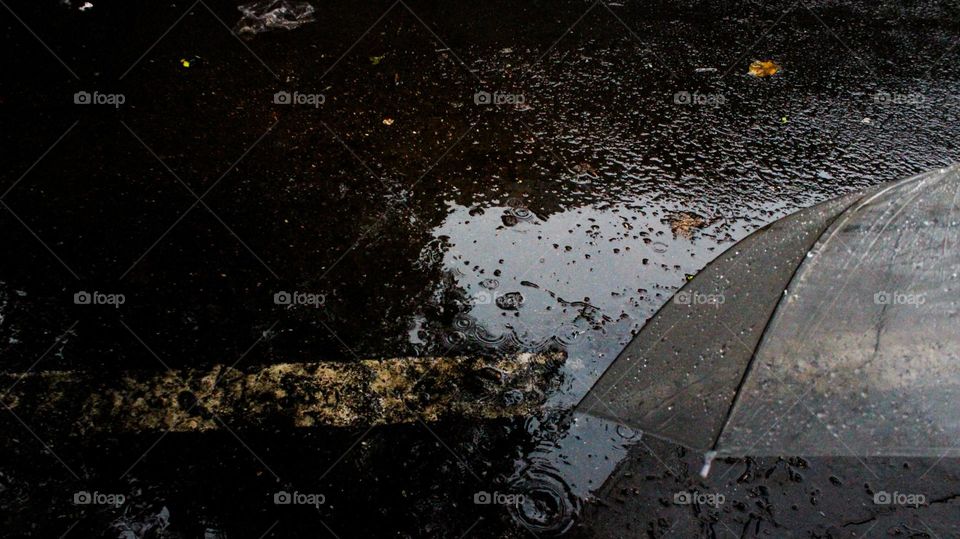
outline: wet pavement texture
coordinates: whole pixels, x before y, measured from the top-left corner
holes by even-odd
[[[781,479],[797,463],[732,462],[753,471],[743,483],[723,483],[762,494],[730,494],[718,513],[664,504],[696,474],[668,458],[680,449],[658,445],[654,455],[630,436],[598,434],[578,450],[557,450],[572,424],[565,411],[580,398],[631,337],[689,276],[753,229],[816,202],[957,161],[960,10],[954,3],[754,2],[487,2],[475,5],[429,2],[315,3],[314,23],[240,40],[229,30],[241,16],[232,2],[69,5],[51,1],[5,3],[2,28],[0,222],[5,249],[0,270],[0,369],[97,371],[108,381],[122,372],[234,364],[241,370],[277,363],[562,350],[568,358],[541,414],[526,418],[425,423],[368,429],[225,429],[215,433],[129,433],[81,438],[4,414],[0,498],[5,536],[209,537],[524,536],[567,530],[616,536],[668,536],[673,525],[703,536],[805,536],[874,535],[956,536],[957,461],[906,461],[914,470],[932,467],[927,497],[946,501],[917,508],[862,505],[862,486],[877,479],[856,460],[810,461],[807,472]],[[616,504],[616,487],[635,489],[628,524],[616,529],[602,508]],[[74,504],[75,491],[125,493],[123,507]],[[273,504],[279,490],[324,494],[320,507]],[[478,491],[528,494],[520,508],[473,502]],[[612,468],[625,450],[628,458],[602,489],[603,476],[571,487],[583,470]],[[763,80],[746,74],[750,62],[773,58],[782,72]],[[80,292],[123,295],[123,305],[76,304]],[[76,92],[123,96],[123,104],[75,104]],[[283,305],[282,292],[313,295],[314,301]],[[844,523],[873,518],[876,526],[843,527]],[[834,487],[844,495],[811,496]],[[689,233],[676,224],[701,223]],[[844,485],[828,488],[833,473]]]

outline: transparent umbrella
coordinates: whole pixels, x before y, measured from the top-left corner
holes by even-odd
[[[793,455],[891,455],[942,456],[960,444],[960,166],[955,166],[836,199],[786,217],[752,234],[722,254],[678,292],[642,329],[579,404],[577,410],[621,423],[650,434],[715,454],[736,456]]]

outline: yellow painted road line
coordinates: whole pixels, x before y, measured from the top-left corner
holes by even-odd
[[[546,394],[559,383],[559,367],[565,359],[562,353],[533,354],[523,353],[495,360],[463,357],[427,358],[401,358],[352,362],[287,363],[267,366],[251,372],[242,372],[220,365],[210,368],[152,372],[95,373],[75,371],[50,371],[25,374],[11,373],[0,375],[7,388],[19,381],[2,400],[10,409],[28,421],[81,433],[162,430],[177,432],[200,431],[220,428],[220,420],[232,426],[344,427],[409,423],[417,420],[434,421],[450,417],[491,418],[527,415],[541,405]]]

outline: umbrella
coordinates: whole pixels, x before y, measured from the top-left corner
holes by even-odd
[[[800,455],[817,456],[841,455],[942,456],[960,443],[960,166],[954,166],[822,203],[768,225],[728,249],[682,288],[645,325],[577,406],[579,410],[713,455],[744,456]]]

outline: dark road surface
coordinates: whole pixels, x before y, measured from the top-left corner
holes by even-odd
[[[718,462],[707,481],[697,478],[702,456],[605,425],[572,425],[567,412],[647,319],[688,277],[751,230],[816,202],[946,165],[960,159],[960,6],[934,0],[903,8],[895,2],[484,2],[314,2],[316,22],[239,41],[229,30],[240,17],[233,1],[127,3],[95,0],[89,10],[46,0],[3,5],[0,95],[0,224],[4,248],[0,270],[0,371],[73,370],[98,373],[108,385],[120,372],[233,364],[242,371],[277,363],[563,350],[568,358],[542,413],[529,418],[421,423],[364,429],[226,429],[207,433],[122,433],[81,437],[0,411],[0,528],[4,537],[523,537],[556,533],[633,537],[960,537],[960,462],[956,459],[772,459]],[[75,492],[124,494],[122,506],[74,504]],[[320,506],[274,504],[278,491],[323,494]],[[526,494],[520,508],[474,502],[480,492]],[[926,505],[875,504],[876,493],[924,494]],[[782,72],[762,80],[745,74],[752,60],[776,60]],[[675,503],[680,491],[725,495],[721,505]],[[121,295],[122,306],[76,304],[79,292]],[[277,305],[277,292],[312,293],[316,304]],[[274,103],[277,91],[317,102],[321,105]],[[74,104],[77,91],[99,99],[123,104]],[[690,232],[677,225],[681,212],[700,224]],[[604,482],[624,453],[627,460]]]

